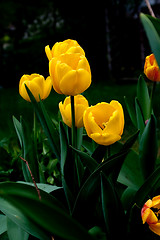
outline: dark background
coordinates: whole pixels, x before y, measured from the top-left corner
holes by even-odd
[[[136,79],[139,73],[143,69],[144,59],[146,54],[150,54],[150,49],[142,26],[140,22],[139,15],[140,11],[148,13],[148,9],[143,7],[141,0],[119,0],[93,1],[89,2],[85,1],[61,1],[55,0],[51,1],[47,0],[25,0],[21,1],[15,0],[0,0],[0,86],[5,87],[17,87],[19,80],[23,74],[38,73],[48,77],[48,60],[45,54],[45,46],[49,44],[51,48],[55,42],[64,40],[69,38],[77,40],[80,45],[84,48],[91,67],[93,81],[115,81],[119,83],[122,81],[130,81]],[[157,10],[156,4],[153,8]]]

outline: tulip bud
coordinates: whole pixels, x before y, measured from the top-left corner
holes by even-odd
[[[75,125],[78,129],[79,128],[83,127],[83,114],[85,110],[89,107],[87,99],[84,96],[80,95],[76,95],[74,98],[75,117]],[[70,97],[66,97],[63,103],[61,102],[59,103],[59,107],[63,121],[64,121],[64,123],[70,127],[72,127],[72,123],[71,108],[71,102]]]
[[[26,90],[25,85],[27,86],[32,93],[38,103],[40,101],[40,97],[42,100],[48,97],[50,93],[52,86],[51,78],[49,77],[45,80],[43,76],[38,74],[32,74],[30,75],[23,75],[20,80],[19,85],[19,92],[20,94],[25,100],[30,102],[30,99]]]
[[[109,104],[104,102],[98,104],[94,106],[89,107],[84,113],[83,119],[85,128],[88,135],[91,138],[97,143],[101,145],[110,145],[121,139],[121,136],[123,132],[124,124],[124,115],[122,105],[117,101],[112,100]]]
[[[154,81],[160,81],[160,70],[156,60],[154,54],[150,54],[152,55],[147,56],[145,60],[144,71],[145,74],[149,80]]]

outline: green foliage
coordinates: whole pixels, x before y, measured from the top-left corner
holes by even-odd
[[[160,48],[160,20],[156,18],[151,17],[153,16],[146,15],[142,13],[141,13],[140,17],[146,33],[147,35],[148,40],[150,44],[152,51],[154,54],[156,58],[158,64],[160,67],[160,54],[159,56]]]

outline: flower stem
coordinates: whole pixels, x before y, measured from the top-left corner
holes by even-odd
[[[74,100],[74,96],[70,96],[71,98],[71,107],[72,123],[72,146],[75,148],[77,148],[77,130],[75,124],[75,113]],[[78,186],[80,187],[80,179],[78,165],[78,160],[76,152],[73,152],[73,156],[76,170],[78,182]]]
[[[75,115],[74,100],[74,96],[71,96],[71,107],[72,121],[72,145],[75,149],[76,145],[76,134],[75,119]]]
[[[36,114],[34,110],[34,117],[33,130],[34,138],[33,136],[34,141],[34,145],[36,156],[37,154],[37,123]]]
[[[155,15],[152,8],[150,3],[149,0],[145,0],[147,6],[150,13],[152,17],[155,17]]]
[[[151,116],[153,108],[153,98],[156,86],[156,82],[154,81],[152,85],[152,87],[150,97],[150,116]]]

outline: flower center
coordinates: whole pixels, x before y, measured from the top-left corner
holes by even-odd
[[[102,130],[107,126],[107,122],[103,122],[102,125],[103,126]]]
[[[159,221],[160,219],[160,209],[156,208],[151,208],[151,209],[155,214],[158,219]]]

